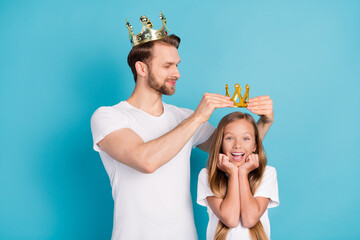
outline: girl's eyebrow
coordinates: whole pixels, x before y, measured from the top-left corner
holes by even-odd
[[[252,133],[248,132],[243,133],[246,134],[252,135]]]
[[[243,135],[247,134],[251,135],[253,134],[249,132],[245,132],[241,134],[243,134]],[[231,132],[225,132],[224,135],[230,134],[234,134]]]
[[[234,134],[231,132],[225,132],[224,135],[230,134]]]

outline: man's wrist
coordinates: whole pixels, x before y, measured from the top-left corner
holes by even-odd
[[[206,122],[207,120],[203,118],[200,114],[196,114],[196,112],[195,112],[188,118],[195,122],[196,123],[200,125]]]
[[[269,118],[264,115],[262,115],[258,121],[258,124],[271,125],[273,123],[274,119],[275,118]]]

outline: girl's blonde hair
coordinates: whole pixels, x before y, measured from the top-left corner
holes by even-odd
[[[256,169],[250,172],[248,176],[251,192],[253,196],[260,183],[266,166],[267,161],[266,157],[255,121],[251,115],[240,112],[234,112],[227,115],[221,119],[216,130],[215,131],[209,155],[209,158],[207,166],[208,170],[208,178],[210,189],[216,197],[224,199],[227,189],[227,178],[226,174],[217,168],[217,163],[219,159],[219,153],[222,153],[222,145],[225,126],[234,121],[244,119],[251,123],[254,129],[256,148],[255,152],[259,157],[259,167]],[[253,240],[265,240],[267,238],[260,220],[259,220],[255,226],[249,229],[251,238]],[[215,233],[214,240],[225,240],[228,232],[230,229],[219,220],[219,222]]]

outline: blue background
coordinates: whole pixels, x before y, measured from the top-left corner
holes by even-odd
[[[111,239],[113,202],[109,180],[99,156],[92,148],[90,117],[97,107],[115,104],[129,97],[135,84],[126,62],[127,55],[131,48],[125,23],[127,17],[137,33],[141,29],[139,18],[143,13],[150,18],[156,29],[160,27],[159,10],[163,11],[168,20],[169,30],[183,38],[179,50],[182,61],[180,65],[181,77],[174,96],[164,98],[165,102],[194,110],[205,92],[224,93],[224,84],[229,83],[231,92],[235,83],[250,84],[250,97],[269,94],[274,101],[275,121],[264,141],[270,164],[277,168],[281,206],[269,211],[273,239],[358,239],[360,235],[358,216],[360,212],[359,174],[360,164],[359,92],[360,88],[360,1],[309,1],[183,1],[179,2],[161,1],[102,1],[98,0],[76,1],[65,0],[43,1],[14,1],[0,1],[0,133],[0,239]],[[198,171],[205,166],[207,155],[196,148],[192,155],[191,187],[196,224],[200,240],[204,239],[208,220],[206,210],[195,203]],[[216,126],[221,117],[233,110],[215,110],[209,121]]]

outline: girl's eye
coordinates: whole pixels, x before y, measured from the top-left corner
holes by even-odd
[[[232,140],[232,137],[227,137],[224,139],[228,140]]]
[[[246,137],[243,139],[246,141],[250,140],[250,138]]]

